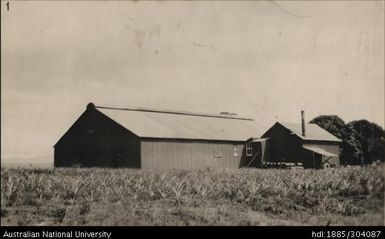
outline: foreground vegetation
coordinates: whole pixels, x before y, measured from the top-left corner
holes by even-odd
[[[214,171],[210,170],[192,170],[146,171],[125,169],[1,169],[1,225],[8,225],[384,225],[384,166],[370,166],[366,167],[350,167],[322,170],[243,169]]]

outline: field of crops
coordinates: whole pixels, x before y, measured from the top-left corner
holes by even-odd
[[[196,170],[147,171],[124,169],[1,169],[1,225],[8,225],[384,225],[384,166],[350,167],[322,170],[280,169]]]

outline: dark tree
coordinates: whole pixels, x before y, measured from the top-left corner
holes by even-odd
[[[318,125],[322,128],[326,130],[338,138],[340,138],[341,139],[345,125],[345,123],[341,118],[336,115],[322,115],[320,116],[319,116],[310,121],[310,123],[313,123]]]
[[[340,159],[342,164],[358,165],[362,165],[364,162],[364,156],[363,154],[361,141],[359,139],[358,134],[355,130],[351,125],[346,125],[342,128],[341,133],[341,138],[340,138],[342,141],[340,147],[341,148]]]
[[[376,160],[385,161],[385,131],[379,126],[366,120],[353,121],[347,124],[346,125],[342,119],[335,115],[323,115],[315,118],[309,122],[316,124],[342,140],[341,145],[340,159],[342,164],[352,164],[356,165],[363,164],[369,164]]]
[[[360,120],[356,121],[352,121],[346,125],[350,127],[356,132],[356,138],[360,143],[362,148],[363,164],[367,164],[371,163],[376,160],[385,161],[385,132],[383,128],[378,125],[374,123],[370,122],[366,120]]]

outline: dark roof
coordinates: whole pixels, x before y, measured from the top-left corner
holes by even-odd
[[[252,136],[257,136],[261,135],[260,128],[253,119],[241,117],[229,114],[207,114],[182,111],[164,110],[144,108],[117,108],[96,106],[95,108],[124,127],[140,137],[149,138],[189,139],[213,140],[236,141],[245,141]]]
[[[316,124],[307,123],[305,126],[306,131],[305,136],[302,135],[302,127],[300,123],[290,123],[276,122],[278,123],[299,137],[304,140],[328,141],[340,142],[342,141],[327,131],[323,129]]]

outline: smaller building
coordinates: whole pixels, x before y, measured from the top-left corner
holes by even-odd
[[[251,137],[253,138],[249,138],[246,142],[245,151],[245,159],[243,165],[242,163],[242,167],[259,167],[263,165],[263,164],[271,161],[271,155],[270,140],[267,138],[261,138]]]
[[[261,136],[262,139],[257,139],[255,143],[261,149],[257,164],[266,162],[277,163],[283,162],[288,163],[301,163],[304,168],[312,168],[333,167],[339,165],[339,145],[341,140],[315,124],[305,124],[302,116],[302,123],[297,124],[277,122]],[[266,140],[267,144],[263,144]]]

